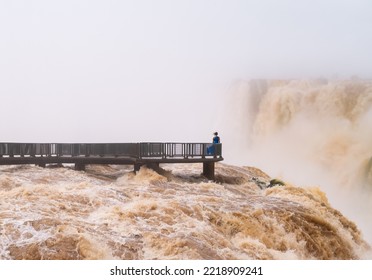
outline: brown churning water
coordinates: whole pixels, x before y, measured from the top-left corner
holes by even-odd
[[[257,168],[239,167],[222,164],[216,166],[216,182],[208,181],[200,175],[201,165],[163,165],[159,173],[143,167],[136,175],[126,166],[88,166],[87,171],[75,171],[68,167],[43,168],[32,166],[9,166],[0,168],[0,259],[350,259],[369,258],[370,247],[363,239],[355,224],[346,218],[329,204],[325,195],[319,188],[300,188],[287,184],[283,186],[277,185],[268,189],[271,178]]]
[[[331,204],[358,225],[367,241],[372,243],[372,225],[370,217],[372,209],[372,80],[331,80],[319,79],[317,80],[254,80],[237,83],[230,95],[225,116],[224,145],[224,156],[227,162],[239,165],[248,165],[260,168],[272,176],[280,178],[297,186],[317,186],[325,192]]]

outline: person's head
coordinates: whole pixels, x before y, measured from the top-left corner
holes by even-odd
[[[218,134],[218,132],[214,132],[214,135],[217,136]]]

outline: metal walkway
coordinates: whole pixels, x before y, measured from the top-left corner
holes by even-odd
[[[0,165],[29,164],[35,164],[44,167],[48,164],[64,164],[62,163],[75,164],[75,170],[84,170],[86,164],[134,164],[134,171],[138,171],[142,165],[146,165],[151,168],[158,167],[160,163],[194,163],[199,162],[203,163],[203,174],[209,179],[214,179],[214,166],[215,162],[223,160],[221,144],[202,143],[165,143],[143,142],[141,143],[0,143]]]

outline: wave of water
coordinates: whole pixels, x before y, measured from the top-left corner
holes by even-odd
[[[228,113],[225,117],[225,139],[224,152],[226,160],[240,165],[249,164],[263,169],[273,176],[279,177],[300,186],[318,186],[325,191],[333,206],[342,211],[344,215],[355,221],[362,230],[365,238],[372,243],[372,226],[369,215],[372,211],[372,80],[335,80],[331,81],[320,79],[318,80],[254,80],[237,83],[229,97]]]
[[[68,167],[44,168],[33,166],[12,166],[0,168],[0,259],[349,259],[370,258],[368,245],[363,239],[355,224],[331,207],[324,193],[318,188],[299,188],[289,184],[268,188],[271,178],[260,170],[252,167],[238,167],[219,163],[216,167],[216,182],[209,181],[200,175],[202,168],[201,164],[183,165],[163,165],[159,173],[143,167],[136,175],[128,166],[88,166],[86,171],[75,171]]]

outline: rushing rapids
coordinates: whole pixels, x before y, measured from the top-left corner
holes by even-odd
[[[372,81],[275,81],[261,80],[239,83],[237,92],[229,96],[227,115],[221,113],[225,122],[222,139],[225,161],[243,166],[256,166],[283,180],[284,184],[254,167],[239,167],[220,163],[216,165],[216,182],[209,181],[200,174],[201,165],[164,165],[156,172],[145,167],[135,174],[130,167],[110,165],[87,166],[86,171],[74,171],[70,166],[41,168],[29,165],[0,167],[0,259],[372,259],[371,247],[367,242],[372,242],[372,228],[369,216],[372,210],[372,133]]]
[[[251,167],[239,167],[222,164],[216,165],[216,182],[209,181],[200,174],[200,165],[165,165],[157,172],[144,167],[136,174],[125,166],[89,166],[86,171],[75,171],[68,167],[4,166],[0,168],[0,259],[351,259],[370,258],[370,247],[364,240],[356,225],[331,206],[323,192],[318,188],[300,188],[289,184],[269,186],[272,178],[258,169]]]

